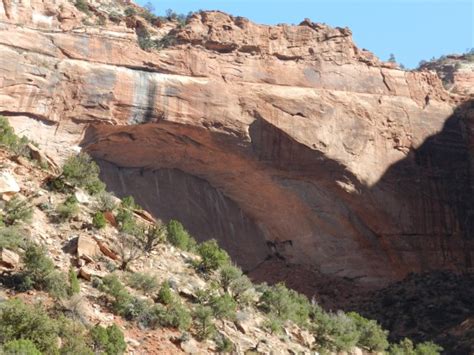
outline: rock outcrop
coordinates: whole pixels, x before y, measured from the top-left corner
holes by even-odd
[[[400,278],[409,272],[437,268],[464,269],[472,267],[474,221],[473,192],[473,109],[468,97],[447,93],[435,71],[403,71],[354,46],[349,29],[333,28],[306,20],[297,26],[264,26],[219,12],[206,12],[193,15],[184,27],[177,27],[164,35],[175,44],[159,50],[144,51],[139,48],[134,27],[143,22],[139,17],[124,24],[99,27],[81,25],[79,20],[85,16],[65,1],[49,11],[44,3],[33,1],[27,11],[19,4],[4,1],[0,17],[0,114],[7,116],[18,132],[27,135],[60,160],[80,145],[100,163],[107,186],[119,195],[133,195],[138,202],[160,219],[178,218],[200,240],[215,237],[247,271],[257,268],[268,259],[282,259],[288,264],[305,264],[323,273],[378,284]]]

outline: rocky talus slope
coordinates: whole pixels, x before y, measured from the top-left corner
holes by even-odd
[[[81,189],[73,189],[67,193],[51,191],[47,183],[54,174],[48,169],[40,168],[36,162],[0,149],[0,193],[2,197],[0,205],[2,219],[6,224],[10,215],[9,203],[14,199],[27,202],[32,214],[29,218],[15,220],[13,225],[0,225],[0,333],[0,349],[13,336],[5,330],[17,326],[13,317],[6,315],[5,307],[7,300],[16,299],[28,304],[40,304],[53,318],[62,314],[86,328],[78,327],[73,336],[91,347],[92,341],[89,334],[84,340],[83,329],[99,324],[104,327],[116,324],[123,331],[127,354],[169,354],[186,353],[201,354],[219,352],[220,347],[216,335],[231,342],[232,347],[224,350],[240,353],[251,350],[267,353],[277,350],[282,353],[309,352],[316,340],[310,332],[293,324],[286,324],[283,333],[273,333],[264,326],[268,316],[254,308],[241,304],[233,317],[211,322],[216,328],[212,336],[203,340],[197,335],[196,324],[190,329],[189,320],[184,325],[162,326],[150,325],[151,309],[139,308],[140,302],[159,303],[159,286],[166,282],[170,285],[171,295],[186,309],[192,309],[201,291],[210,296],[216,290],[212,283],[218,282],[217,275],[199,273],[192,265],[192,260],[200,260],[196,254],[184,251],[164,242],[155,245],[152,251],[142,254],[130,262],[126,271],[119,270],[123,256],[120,242],[122,235],[112,212],[107,215],[108,220],[102,228],[94,227],[93,214],[98,208],[99,200]],[[56,284],[45,283],[22,289],[21,275],[30,272],[31,266],[28,261],[28,249],[24,243],[43,246],[44,256],[52,261],[54,269],[46,279],[50,278],[52,274],[66,274],[71,271],[79,277],[78,290],[71,295],[68,290],[70,281],[66,279]],[[100,287],[101,281],[112,274],[117,275],[129,294],[136,297],[125,313],[119,315],[112,295]],[[59,333],[60,341],[55,346],[61,347],[60,354],[93,354],[67,339],[68,335]],[[23,325],[20,336],[37,342],[43,335],[34,332],[39,325]],[[69,214],[61,216],[61,207],[69,196],[75,196],[77,208]],[[155,222],[146,211],[135,211],[134,216],[139,224],[151,225]],[[131,283],[130,275],[149,275],[147,282],[143,283],[147,288]],[[119,354],[124,352],[106,352],[96,345],[94,354]],[[52,350],[39,347],[43,354],[58,353]],[[114,197],[111,202],[118,207],[120,200]],[[21,239],[20,246],[15,245],[16,238]],[[172,313],[172,307],[166,311]],[[142,311],[141,317],[135,317]]]

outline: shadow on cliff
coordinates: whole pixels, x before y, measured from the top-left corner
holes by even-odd
[[[414,239],[421,253],[424,245],[428,248],[434,248],[443,256],[441,262],[462,270],[472,269],[472,260],[474,232],[474,144],[473,140],[474,118],[474,100],[470,100],[458,106],[452,115],[446,119],[442,131],[429,137],[417,148],[410,151],[406,158],[390,166],[380,180],[368,190],[372,198],[376,199],[390,192],[404,202],[403,211],[398,211],[398,220],[406,223],[399,225],[400,234],[405,240]],[[422,262],[422,271],[430,269],[429,262],[425,268]],[[464,260],[458,260],[461,253]],[[434,245],[429,241],[433,238]],[[422,243],[425,237],[426,243]]]

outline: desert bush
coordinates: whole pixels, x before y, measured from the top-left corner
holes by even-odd
[[[3,222],[7,225],[12,225],[20,221],[26,222],[30,222],[33,214],[33,210],[31,206],[27,200],[22,199],[17,195],[10,200],[6,202],[4,210],[3,218]]]
[[[313,332],[316,338],[317,350],[342,351],[347,351],[354,347],[357,343],[360,335],[353,320],[344,313],[340,311],[335,314],[327,313],[318,306],[314,305],[312,310],[313,326]]]
[[[119,355],[124,353],[126,349],[126,344],[123,333],[117,325],[114,324],[105,328],[99,325],[95,325],[90,332],[92,340],[94,345],[94,349],[96,353],[104,353],[108,355]]]
[[[49,354],[54,354],[58,353],[57,341],[58,333],[58,325],[46,313],[41,307],[27,305],[18,300],[10,300],[0,304],[0,343],[7,343],[11,341],[22,339],[26,339],[33,343],[37,350]],[[17,347],[21,345],[16,344]]]
[[[218,333],[214,338],[217,347],[217,351],[220,353],[233,353],[235,350],[235,346],[231,340],[227,337],[224,335],[220,333]]]
[[[71,195],[62,203],[57,206],[55,211],[57,216],[58,220],[64,222],[64,221],[68,221],[77,216],[78,215],[80,210],[77,199],[76,200],[75,196]]]
[[[94,353],[90,347],[90,333],[86,327],[81,323],[68,318],[61,314],[58,315],[55,320],[58,328],[58,335],[61,340],[61,345],[60,354],[67,354],[94,355]]]
[[[234,320],[236,316],[236,311],[237,305],[234,299],[228,294],[223,294],[225,295],[217,296],[212,298],[210,304],[213,312],[213,316],[217,319],[223,320],[226,319],[230,320]]]
[[[101,229],[105,227],[107,223],[106,219],[103,213],[99,211],[100,212],[96,212],[93,216],[92,222],[93,226],[97,229]]]
[[[70,286],[70,295],[80,294],[80,284],[77,276],[77,272],[72,268],[70,268],[68,273]]]
[[[182,250],[189,251],[193,251],[196,245],[196,242],[189,234],[184,228],[182,224],[175,220],[170,220],[167,226],[167,239],[169,243],[178,248]]]
[[[415,347],[411,339],[405,338],[397,344],[392,344],[389,349],[388,353],[391,355],[436,355],[440,354],[443,349],[439,346],[431,342],[418,343]]]
[[[15,250],[21,248],[25,246],[25,239],[21,231],[17,227],[13,226],[6,227],[0,227],[0,248],[6,248],[11,250]]]
[[[172,290],[171,291],[170,285],[168,281],[164,281],[161,286],[157,296],[157,301],[165,305],[167,305],[171,304],[175,301],[175,297]]]
[[[134,196],[127,196],[123,198],[122,197],[121,206],[123,208],[131,210],[141,210],[141,206],[137,204],[136,203],[133,197]]]
[[[224,291],[231,294],[239,303],[248,303],[249,299],[245,297],[247,293],[252,287],[253,285],[249,278],[242,273],[241,269],[231,264],[225,264],[220,267],[219,272],[219,278],[220,284]]]
[[[104,191],[99,192],[97,195],[97,209],[101,212],[105,212],[109,211],[110,212],[114,211],[117,207],[116,199],[114,195],[111,193],[104,190]]]
[[[152,328],[157,328],[158,326],[167,327],[171,327],[176,328],[182,331],[187,330],[190,328],[192,320],[190,313],[184,305],[177,301],[175,301],[166,306],[158,304],[153,306],[150,310],[147,315],[147,325]]]
[[[127,7],[124,12],[125,16],[132,16],[136,15],[136,11],[135,9],[131,7]]]
[[[139,272],[134,273],[130,273],[127,278],[128,285],[133,288],[142,291],[146,294],[150,294],[158,289],[158,282],[156,276],[149,273]]]
[[[363,317],[357,313],[353,312],[350,312],[346,315],[352,319],[359,333],[359,338],[357,342],[357,345],[366,349],[370,351],[379,352],[383,352],[389,347],[389,343],[387,339],[388,331],[383,330],[379,324],[374,320],[370,320]]]
[[[149,303],[145,300],[139,299],[128,292],[116,275],[108,275],[103,278],[99,289],[104,292],[112,296],[112,311],[128,320],[134,320],[138,319],[148,312],[150,307]]]
[[[54,270],[54,262],[46,255],[46,251],[43,247],[33,244],[27,246],[23,257],[24,269],[23,274],[20,274],[20,284],[16,286],[19,290],[24,291],[33,288],[46,291],[52,296],[56,298],[64,298],[69,294],[68,287],[68,281],[66,275],[59,271]]]
[[[69,157],[64,164],[62,176],[65,180],[74,186],[85,188],[92,195],[99,193],[105,189],[105,185],[99,178],[100,169],[96,163],[92,160],[88,154],[82,152],[77,155]]]
[[[123,232],[126,233],[132,234],[136,234],[139,228],[139,227],[133,214],[133,212],[127,209],[123,208],[119,208],[119,209],[116,215],[116,220],[118,225],[118,229]]]
[[[241,269],[231,264],[224,264],[219,270],[219,279],[222,289],[223,287],[224,292],[229,292],[231,286],[237,279],[243,275]]]
[[[33,342],[27,339],[16,339],[8,342],[4,345],[0,353],[6,355],[41,355],[42,353],[38,350]]]
[[[117,24],[121,22],[123,18],[123,16],[115,11],[113,11],[108,14],[108,16],[109,20]]]
[[[311,306],[307,298],[293,290],[288,289],[283,283],[279,283],[267,288],[260,297],[260,307],[265,312],[283,320],[291,320],[299,325],[305,325],[308,323]]]
[[[48,292],[53,298],[61,299],[65,298],[70,294],[71,290],[66,274],[62,272],[58,271],[53,271],[48,274],[42,282],[35,282],[35,287],[42,289]]]
[[[194,317],[197,339],[204,340],[214,335],[216,329],[213,323],[213,312],[212,308],[208,306],[198,305],[194,312]]]
[[[141,241],[139,237],[129,234],[125,233],[121,233],[118,239],[116,244],[118,253],[121,259],[120,270],[127,270],[129,264],[134,261],[138,259],[143,255],[143,251]]]
[[[263,327],[267,329],[272,334],[278,334],[282,332],[283,328],[283,322],[280,318],[276,317],[273,315],[269,315],[263,324]]]
[[[25,137],[18,137],[15,133],[13,129],[6,118],[0,115],[0,145],[6,148],[15,154],[24,156],[30,159],[30,151],[28,147],[29,140]]]
[[[145,229],[143,234],[138,235],[141,239],[142,247],[145,252],[150,252],[154,250],[158,245],[158,244],[163,243],[166,239],[166,227],[161,224],[157,224],[150,226]]]
[[[76,0],[74,3],[75,7],[82,12],[88,15],[90,15],[89,7],[86,1],[87,0]]]
[[[219,247],[215,239],[211,239],[200,244],[197,248],[197,253],[201,256],[201,260],[198,265],[199,269],[205,272],[216,270],[225,264],[229,263],[230,259],[226,251],[225,251]]]

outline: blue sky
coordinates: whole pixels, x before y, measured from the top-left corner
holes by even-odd
[[[307,17],[316,22],[322,22],[333,26],[350,27],[356,44],[373,52],[383,60],[387,60],[391,52],[399,62],[410,68],[416,67],[420,60],[451,53],[462,53],[468,48],[474,47],[473,39],[474,35],[474,0],[285,0],[151,0],[157,14],[161,15],[170,8],[179,13],[199,10],[221,10],[236,16],[244,16],[257,23],[270,24],[284,23],[297,24]],[[139,4],[144,5],[149,0],[138,0]]]

